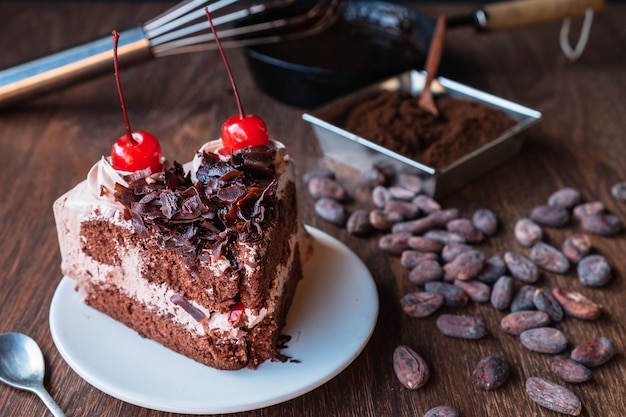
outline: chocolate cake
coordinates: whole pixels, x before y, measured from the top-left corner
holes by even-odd
[[[135,330],[140,334],[201,363],[223,370],[254,368],[266,360],[284,360],[279,350],[279,339],[297,283],[302,275],[302,264],[308,250],[308,236],[298,219],[293,163],[279,142],[271,141],[269,146],[252,146],[231,153],[220,152],[221,141],[212,141],[200,149],[192,161],[184,165],[176,163],[163,171],[147,177],[116,171],[104,157],[91,170],[87,179],[54,202],[54,210],[62,258],[62,272],[74,280],[86,303]]]

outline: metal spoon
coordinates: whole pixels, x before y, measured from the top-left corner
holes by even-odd
[[[16,388],[31,391],[38,395],[55,417],[65,417],[65,415],[44,387],[43,382],[45,365],[43,355],[37,343],[31,338],[23,334],[11,332],[0,334],[0,381]]]

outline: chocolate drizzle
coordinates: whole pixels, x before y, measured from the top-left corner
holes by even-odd
[[[265,218],[273,214],[277,183],[275,169],[273,163],[276,151],[266,146],[253,146],[233,153],[227,160],[214,153],[204,151],[196,175],[198,182],[194,184],[189,173],[185,174],[182,165],[178,163],[157,176],[132,179],[127,187],[116,184],[115,199],[126,207],[126,215],[142,236],[154,231],[162,247],[180,250],[191,265],[206,252],[218,257],[228,250],[227,242],[234,240],[245,241],[257,241],[261,239]]]

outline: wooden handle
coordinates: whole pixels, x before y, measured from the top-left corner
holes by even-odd
[[[486,28],[490,30],[503,30],[529,26],[531,25],[561,20],[568,17],[582,16],[589,7],[596,12],[604,8],[605,0],[518,0],[514,1],[507,1],[485,5],[483,9],[487,15],[487,21]]]

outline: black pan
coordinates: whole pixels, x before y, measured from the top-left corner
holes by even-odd
[[[434,20],[400,4],[380,1],[346,0],[338,12],[336,21],[327,29],[315,35],[276,43],[244,47],[247,63],[258,86],[265,92],[278,100],[294,106],[311,109],[318,107],[352,91],[410,69],[419,69],[423,67],[435,24]],[[517,0],[487,5],[473,13],[465,16],[448,17],[447,22],[448,29],[470,24],[480,30],[501,30],[561,19],[565,17],[584,14],[586,7],[601,11],[605,0]]]

